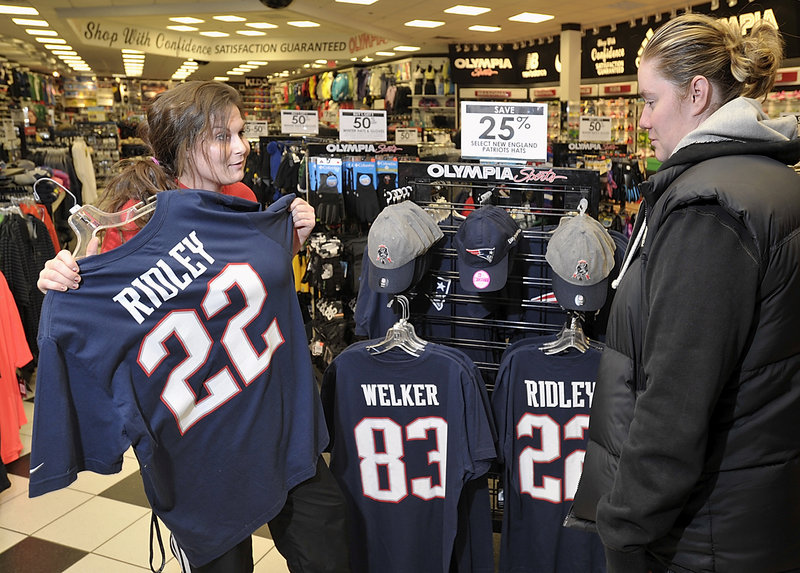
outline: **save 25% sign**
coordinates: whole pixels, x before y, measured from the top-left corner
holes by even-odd
[[[545,160],[547,156],[547,105],[530,103],[488,102],[469,102],[461,101],[461,137],[462,153],[463,157],[527,160]]]

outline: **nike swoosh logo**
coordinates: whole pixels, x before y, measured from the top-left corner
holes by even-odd
[[[41,468],[44,464],[45,463],[40,463],[39,465],[34,468],[31,468],[29,472],[29,474],[32,474]]]

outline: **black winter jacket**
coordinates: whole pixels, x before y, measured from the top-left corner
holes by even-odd
[[[634,238],[646,218],[644,245],[637,249],[614,297],[593,403],[583,475],[566,525],[598,530],[605,545],[609,571],[642,572],[668,567],[672,571],[765,573],[800,570],[800,177],[788,165],[800,161],[800,139],[777,143],[703,142],[679,149],[645,185],[644,200]]]

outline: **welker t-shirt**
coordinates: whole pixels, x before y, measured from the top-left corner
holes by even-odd
[[[274,517],[284,505],[288,489],[315,475],[316,463],[328,439],[292,274],[293,223],[288,208],[294,196],[286,195],[264,211],[255,203],[207,191],[177,190],[160,192],[152,218],[138,234],[114,250],[81,260],[82,287],[70,292],[49,292],[45,298],[39,333],[40,352],[29,489],[31,497],[68,486],[83,469],[106,474],[120,471],[124,452],[132,445],[139,461],[145,491],[152,508],[172,532],[194,566],[200,566],[222,554]]]

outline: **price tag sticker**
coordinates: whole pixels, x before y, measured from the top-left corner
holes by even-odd
[[[473,102],[461,101],[462,153],[463,157],[523,160],[545,160],[547,156],[547,104],[532,103],[498,102]]]
[[[580,141],[584,141],[607,142],[612,141],[612,121],[610,117],[588,116],[580,116],[579,137]]]
[[[419,131],[415,128],[396,128],[395,133],[395,143],[400,144],[415,144],[419,143]]]
[[[383,142],[387,141],[387,131],[386,110],[340,110],[339,114],[339,139],[342,141]]]
[[[249,140],[256,140],[262,136],[267,136],[269,133],[268,126],[268,122],[264,120],[257,121],[246,121],[244,129],[245,138]]]
[[[319,134],[319,117],[316,111],[312,110],[281,110],[281,133],[286,134]]]

